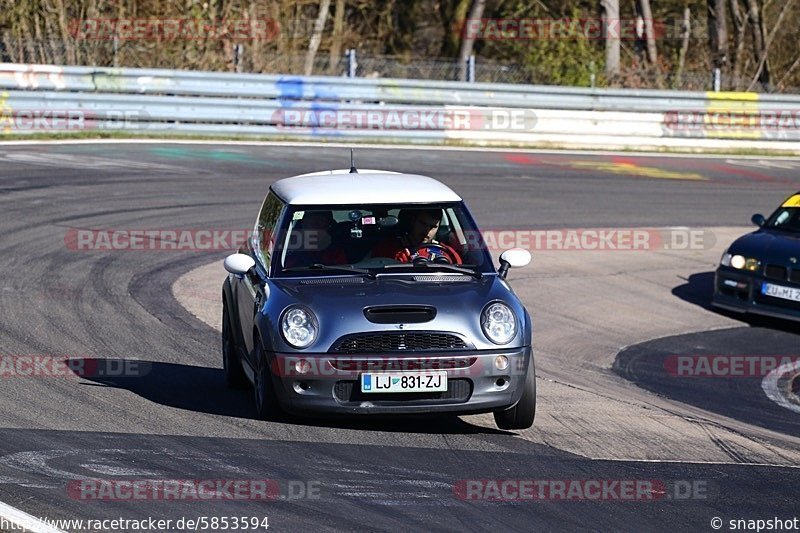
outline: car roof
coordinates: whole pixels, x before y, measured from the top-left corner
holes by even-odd
[[[461,201],[461,197],[444,184],[430,177],[379,170],[364,169],[352,174],[348,168],[305,174],[277,181],[271,186],[271,190],[287,203],[294,205],[314,205],[395,204],[415,203],[419,204]]]
[[[800,207],[800,190],[796,193],[792,194],[787,197],[781,202],[780,207]]]

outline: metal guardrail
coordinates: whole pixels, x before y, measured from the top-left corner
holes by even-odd
[[[443,142],[537,144],[544,142],[602,143],[624,142],[636,147],[644,138],[652,145],[676,146],[697,139],[764,141],[788,141],[796,151],[800,140],[800,96],[747,93],[720,93],[586,88],[365,78],[285,76],[146,69],[122,69],[13,64],[0,64],[2,119],[0,126],[5,133],[41,132],[35,121],[46,125],[48,112],[52,131],[92,129],[199,134],[256,135],[288,137]]]

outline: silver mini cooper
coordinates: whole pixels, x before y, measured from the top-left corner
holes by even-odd
[[[535,372],[531,346],[532,328],[530,316],[505,279],[508,268],[526,266],[532,258],[527,250],[511,249],[501,254],[497,268],[463,200],[452,189],[429,177],[389,172],[350,169],[306,174],[274,182],[263,202],[250,239],[237,253],[226,257],[224,264],[229,274],[224,281],[222,351],[226,380],[229,387],[253,386],[258,416],[271,420],[286,414],[316,413],[362,415],[493,412],[498,428],[525,429],[533,424],[536,402]]]

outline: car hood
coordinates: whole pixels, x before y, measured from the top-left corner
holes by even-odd
[[[794,265],[789,259],[793,257],[800,262],[800,234],[796,235],[767,230],[761,230],[739,237],[729,248],[728,253],[741,255],[755,258],[761,261],[788,266]]]
[[[314,312],[319,321],[320,337],[314,344],[314,351],[327,351],[339,337],[354,333],[384,331],[431,331],[456,333],[476,349],[496,349],[501,348],[486,339],[480,325],[480,316],[483,309],[490,301],[500,300],[510,306],[516,315],[519,323],[518,335],[507,347],[529,345],[530,333],[529,320],[523,306],[505,281],[494,275],[487,275],[478,280],[467,276],[439,276],[445,281],[415,281],[413,276],[380,276],[374,280],[352,276],[340,277],[299,278],[271,280],[271,292],[268,298],[269,305],[265,309],[272,318],[270,322],[277,323],[280,315],[287,306],[293,304],[304,305]],[[403,324],[401,329],[398,323],[381,324],[372,322],[365,317],[364,310],[368,306],[408,305],[431,306],[436,309],[436,316],[427,322]],[[417,279],[437,279],[433,276],[421,275]]]

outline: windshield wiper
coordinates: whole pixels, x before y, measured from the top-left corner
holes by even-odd
[[[350,266],[338,265],[327,265],[316,263],[311,265],[285,268],[284,267],[283,272],[287,272],[320,271],[324,270],[338,272],[343,272],[351,274],[357,274],[364,275],[372,279],[376,279],[376,275],[372,272],[368,270]]]
[[[412,263],[405,263],[385,265],[383,269],[396,269],[417,267],[434,268],[440,268],[451,271],[466,274],[475,277],[476,279],[480,279],[484,276],[481,272],[462,266],[445,263],[425,262],[421,262],[416,264]]]

